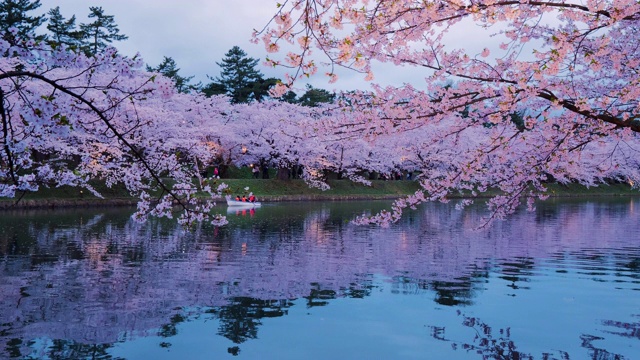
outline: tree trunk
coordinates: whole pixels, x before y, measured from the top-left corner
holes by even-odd
[[[278,168],[276,178],[279,180],[289,180],[290,178],[290,172],[288,168]]]
[[[222,164],[218,166],[219,172],[219,177],[222,179],[227,177],[228,168],[230,168],[226,165],[222,165]]]

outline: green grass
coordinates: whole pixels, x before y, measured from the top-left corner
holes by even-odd
[[[373,181],[370,187],[345,180],[329,180],[331,189],[324,191],[310,187],[302,180],[288,180],[243,178],[241,179],[225,179],[217,180],[216,183],[226,183],[229,187],[229,193],[233,195],[241,195],[253,192],[260,200],[273,201],[313,199],[321,200],[350,199],[376,199],[397,197],[415,192],[420,187],[416,181]],[[83,206],[116,204],[127,205],[134,204],[136,199],[128,195],[126,191],[122,185],[111,188],[106,187],[103,183],[93,182],[93,186],[105,199],[98,198],[86,190],[67,186],[56,188],[41,188],[38,192],[24,194],[18,203],[23,207]],[[0,208],[10,207],[16,202],[17,198],[0,198]]]
[[[325,191],[315,188],[311,188],[302,180],[252,179],[223,179],[220,181],[227,184],[232,195],[241,195],[249,192],[244,190],[247,186],[257,197],[265,199],[280,200],[301,198],[312,199],[333,199],[340,198],[344,199],[373,198],[394,197],[411,194],[419,189],[419,184],[414,181],[372,181],[372,186],[368,186],[354,183],[348,180],[329,180],[330,189]]]
[[[15,198],[0,198],[0,209],[5,208],[11,208],[17,201],[18,207],[50,207],[65,206],[69,207],[76,206],[94,206],[132,205],[138,202],[129,195],[123,186],[117,186],[113,188],[109,188],[100,182],[91,182],[94,187],[104,198],[102,199],[95,196],[90,192],[85,189],[67,186],[63,186],[56,188],[50,188],[42,187],[36,192],[18,193]]]
[[[552,183],[546,184],[547,190],[547,194],[551,197],[582,197],[613,196],[636,196],[640,195],[640,191],[637,189],[633,189],[630,185],[618,183],[616,184],[599,184],[599,186],[588,187],[578,184],[573,183],[567,184]],[[499,189],[490,189],[478,196],[486,198],[501,194]],[[448,197],[453,198],[464,198],[466,194],[471,193],[466,190],[460,193],[453,193]]]
[[[618,184],[608,184],[600,185],[597,187],[588,187],[576,184],[570,184],[566,185],[558,184],[547,184],[548,192],[550,196],[635,196],[640,195],[640,191],[637,189],[633,189],[629,184],[616,183]]]
[[[329,180],[330,189],[325,191],[310,187],[302,180],[275,180],[275,169],[270,170],[270,179],[252,179],[249,168],[231,168],[227,174],[235,178],[216,180],[217,184],[223,182],[229,186],[229,193],[233,195],[241,195],[253,192],[259,200],[270,201],[297,200],[325,200],[376,199],[400,197],[411,194],[420,189],[417,181],[391,181],[373,180],[371,187],[354,183],[348,180]],[[127,205],[134,204],[136,199],[129,196],[122,185],[111,188],[106,187],[103,182],[91,182],[94,187],[106,199],[101,199],[94,196],[87,190],[65,186],[51,189],[43,188],[37,192],[25,194],[20,200],[20,205],[28,207],[104,205],[111,205],[118,204]],[[590,188],[576,184],[563,185],[559,184],[548,184],[549,196],[564,197],[609,196],[638,196],[640,192],[626,184],[620,184],[602,185]],[[0,208],[11,207],[17,199],[0,198]],[[496,191],[489,191],[485,196],[497,195]],[[451,197],[463,197],[453,193]]]

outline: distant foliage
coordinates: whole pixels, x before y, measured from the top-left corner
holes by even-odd
[[[84,49],[89,54],[97,54],[99,50],[104,50],[108,46],[115,41],[122,41],[128,39],[128,35],[120,34],[119,29],[116,23],[113,15],[106,15],[101,7],[90,7],[89,19],[94,19],[93,22],[80,24],[80,30],[81,30],[84,42]]]
[[[41,35],[36,36],[36,29],[45,22],[46,18],[44,15],[34,16],[28,15],[42,6],[39,0],[32,1],[28,0],[4,0],[0,2],[0,31],[6,34],[12,28],[16,28],[18,36],[23,38],[28,37],[35,37],[41,40],[45,37]]]
[[[221,62],[217,63],[222,69],[220,76],[215,78],[209,78],[214,81],[203,88],[203,92],[208,96],[223,94],[228,95],[233,103],[248,103],[254,101],[260,101],[267,96],[269,89],[278,83],[276,79],[265,79],[262,73],[256,68],[258,64],[259,60],[248,56],[244,50],[237,46],[233,46],[225,55]]]
[[[180,70],[177,66],[177,64],[173,58],[165,56],[162,61],[157,67],[146,66],[147,71],[152,72],[156,72],[160,73],[164,76],[172,80],[175,86],[177,91],[181,93],[188,93],[192,91],[199,90],[200,86],[199,84],[194,84],[196,85],[189,84],[193,77],[193,76],[188,77],[184,77],[178,74]]]

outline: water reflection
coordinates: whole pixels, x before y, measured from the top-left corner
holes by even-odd
[[[459,311],[457,312],[462,318],[462,325],[473,330],[475,334],[471,342],[457,341],[446,337],[446,327],[430,326],[431,335],[434,339],[451,344],[451,348],[455,351],[462,351],[469,353],[478,354],[483,359],[513,359],[532,360],[537,358],[531,354],[522,352],[518,350],[518,344],[511,339],[511,328],[500,328],[496,330],[491,326],[483,322],[482,319],[466,315]],[[594,343],[604,338],[590,335],[580,335],[582,347],[588,349],[588,358],[600,360],[615,360],[626,359],[622,355],[610,352],[605,349],[598,348]],[[568,352],[561,350],[554,350],[542,353],[539,358],[544,359],[570,359],[573,357]],[[639,324],[635,324],[636,329]]]
[[[509,310],[516,314],[543,297],[555,296],[561,287],[576,286],[576,298],[583,296],[603,298],[579,310],[587,312],[599,306],[617,305],[624,312],[597,319],[599,327],[576,328],[581,337],[571,340],[595,359],[626,355],[616,352],[618,345],[639,340],[639,310],[629,305],[640,289],[640,234],[635,200],[621,199],[614,201],[577,201],[541,204],[535,214],[520,214],[480,232],[473,230],[484,213],[477,207],[460,213],[450,204],[430,204],[408,215],[390,229],[351,226],[348,221],[356,214],[376,212],[389,204],[384,202],[266,204],[253,212],[229,213],[230,225],[221,229],[204,225],[187,232],[171,221],[151,221],[141,226],[130,220],[130,212],[121,210],[41,211],[2,213],[0,229],[0,357],[71,358],[112,358],[115,345],[157,336],[158,348],[175,349],[182,340],[181,329],[201,321],[214,322],[217,329],[213,335],[229,340],[224,352],[229,356],[246,355],[244,344],[261,342],[260,330],[267,319],[294,317],[290,312],[300,308],[310,314],[331,309],[346,300],[360,301],[357,306],[374,306],[381,293],[394,297],[384,310],[400,319],[401,305],[399,299],[420,299],[419,306],[436,319],[441,308],[464,309],[455,319],[437,323],[426,318],[422,327],[432,329],[431,341],[453,343],[454,353],[492,358],[563,357],[576,349],[563,343],[551,349],[546,343],[512,339],[510,326],[526,324],[537,333],[548,331],[536,318],[510,319]],[[553,322],[553,311],[536,310]],[[491,309],[492,300],[505,304],[505,308]],[[470,312],[488,312],[488,317],[461,314]],[[566,306],[572,296],[562,294],[561,302]],[[613,348],[598,347],[604,338]],[[470,336],[463,328],[472,329],[478,336]],[[464,334],[463,339],[444,336]]]

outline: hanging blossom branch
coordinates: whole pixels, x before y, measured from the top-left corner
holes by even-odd
[[[345,124],[364,124],[362,131],[375,137],[396,138],[418,134],[437,141],[418,141],[422,146],[415,146],[421,158],[438,159],[422,169],[421,192],[396,204],[393,211],[372,220],[386,225],[399,218],[403,209],[434,198],[446,201],[447,195],[460,190],[471,190],[471,196],[477,196],[496,186],[502,193],[488,202],[494,218],[500,218],[516,209],[522,198],[528,198],[529,209],[533,209],[532,198],[546,198],[546,181],[575,182],[590,186],[614,180],[638,184],[637,161],[630,157],[639,147],[640,117],[640,76],[640,52],[636,42],[640,34],[640,3],[633,1],[449,1],[423,1],[299,0],[284,2],[269,25],[254,35],[266,44],[277,44],[281,38],[293,43],[303,33],[306,39],[298,42],[298,52],[308,54],[312,48],[319,48],[331,66],[337,65],[357,70],[366,69],[368,79],[373,79],[372,62],[379,62],[414,67],[416,72],[423,69],[426,82],[419,86],[373,86],[371,91],[345,95]],[[452,31],[471,34],[470,41],[458,47],[447,38]],[[616,164],[606,170],[602,165],[605,158]],[[489,151],[484,146],[488,143],[500,144]],[[329,73],[330,80],[336,80],[335,73]]]
[[[176,95],[170,80],[141,71],[143,63],[139,57],[130,58],[122,57],[112,48],[90,58],[62,48],[53,49],[44,44],[17,38],[15,33],[8,33],[0,42],[0,50],[5,56],[0,59],[0,118],[2,122],[2,152],[0,158],[0,196],[13,197],[16,192],[36,191],[40,185],[57,186],[67,185],[84,187],[97,196],[101,195],[88,183],[93,179],[99,179],[109,186],[122,182],[132,194],[141,197],[136,219],[143,220],[149,215],[172,217],[175,204],[181,209],[180,223],[187,224],[207,219],[218,225],[226,223],[224,217],[209,213],[219,192],[207,184],[195,185],[192,180],[194,171],[177,159],[178,145],[201,157],[207,158],[208,147],[197,138],[198,126],[208,114],[196,111],[191,118],[185,118],[185,110],[202,107],[203,98]],[[209,192],[212,198],[201,200],[195,197],[197,190]],[[158,193],[161,198],[156,202],[150,193]],[[162,132],[174,129],[171,137]],[[182,122],[174,125],[179,118]]]

